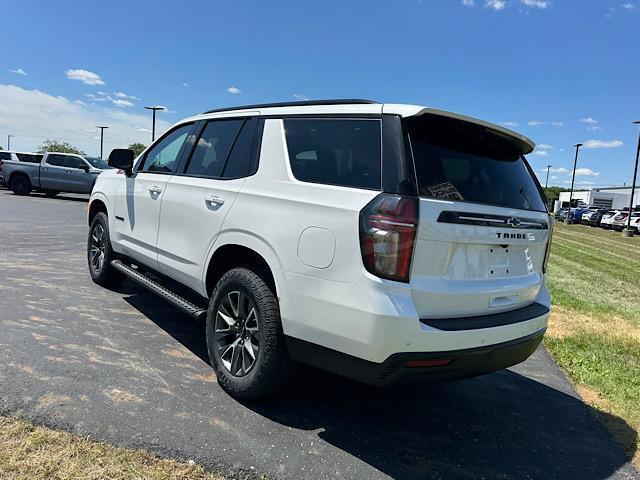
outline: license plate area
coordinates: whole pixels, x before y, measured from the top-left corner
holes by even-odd
[[[496,245],[487,247],[486,258],[486,276],[489,278],[501,278],[506,277],[513,273],[513,257],[517,255],[513,247],[509,246],[504,247],[502,246]]]

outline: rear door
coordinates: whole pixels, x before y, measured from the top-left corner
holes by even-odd
[[[46,190],[63,191],[65,188],[65,181],[67,166],[67,154],[51,153],[45,156],[45,161],[41,164],[40,173],[40,187]]]
[[[193,128],[193,124],[183,124],[167,132],[151,147],[139,161],[133,174],[125,179],[120,185],[116,194],[114,232],[114,237],[122,248],[124,253],[153,268],[157,268],[157,252],[156,247],[161,203],[167,182],[177,169],[188,136]]]
[[[253,171],[252,150],[257,118],[235,117],[203,122],[198,127],[193,152],[179,175],[175,175],[167,182],[162,204],[157,246],[159,270],[197,291],[201,290],[204,266],[210,250],[247,176]]]
[[[543,268],[550,223],[540,189],[518,146],[509,139],[483,126],[464,121],[439,118],[436,114],[418,117],[411,117],[405,121],[414,158],[420,199],[420,219],[413,260],[411,282],[413,298],[421,318],[435,318],[482,315],[519,308],[534,302],[544,281]]]

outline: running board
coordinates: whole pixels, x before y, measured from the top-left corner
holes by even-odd
[[[201,308],[178,295],[119,260],[112,260],[111,266],[118,271],[142,286],[148,289],[190,316],[199,320],[206,319],[207,309]]]

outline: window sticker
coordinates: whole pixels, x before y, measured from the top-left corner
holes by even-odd
[[[465,200],[461,194],[451,182],[447,181],[427,187],[430,194],[434,197],[439,198],[443,198],[455,200]]]

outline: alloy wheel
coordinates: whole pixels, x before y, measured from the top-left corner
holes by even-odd
[[[102,269],[104,265],[105,255],[105,249],[104,226],[98,223],[94,228],[91,234],[90,259],[91,265],[95,272],[99,273]]]
[[[217,352],[223,365],[233,376],[240,377],[247,375],[254,366],[258,355],[260,345],[258,315],[255,303],[248,295],[240,291],[233,291],[226,294],[220,301],[215,318],[215,336]]]

